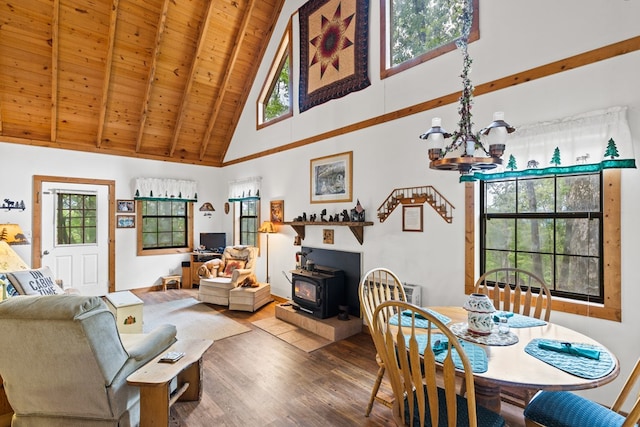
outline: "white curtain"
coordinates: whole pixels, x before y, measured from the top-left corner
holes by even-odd
[[[172,199],[190,201],[197,201],[197,181],[169,179],[153,178],[137,178],[135,182],[135,199],[147,199],[151,198],[156,199]]]
[[[259,199],[260,195],[261,177],[251,177],[245,179],[230,181],[229,186],[228,201],[233,202],[248,199]]]
[[[502,158],[504,171],[511,154],[516,158],[517,170],[527,169],[527,165],[530,161],[537,162],[537,168],[543,168],[550,167],[555,148],[559,149],[561,161],[560,166],[597,163],[607,160],[604,156],[609,140],[614,140],[621,159],[634,159],[631,135],[626,116],[627,107],[613,107],[607,109],[595,111],[547,122],[543,122],[521,126],[508,137],[506,150]]]

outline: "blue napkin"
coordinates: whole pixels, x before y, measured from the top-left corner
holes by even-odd
[[[437,355],[448,349],[448,340],[444,339],[437,339],[432,345],[432,349],[435,355]]]
[[[562,342],[544,341],[542,340],[538,342],[538,347],[542,349],[578,356],[584,357],[595,360],[599,360],[600,356],[600,352],[594,349],[583,347],[566,342]]]
[[[514,313],[512,312],[499,311],[495,313],[493,317],[494,322],[498,323],[500,322],[500,318],[503,317],[509,318],[514,316]]]

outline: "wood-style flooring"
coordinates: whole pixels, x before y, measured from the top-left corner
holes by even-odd
[[[380,403],[375,403],[371,415],[365,418],[364,413],[377,372],[374,347],[369,334],[361,333],[310,353],[298,349],[252,325],[253,321],[275,316],[275,303],[270,303],[254,313],[230,310],[221,306],[212,306],[225,315],[252,328],[250,332],[216,341],[204,356],[203,383],[203,395],[200,402],[178,402],[171,408],[171,427],[187,427],[236,426],[240,427],[271,426],[285,427],[290,426],[395,426],[389,409]],[[135,292],[147,305],[188,297],[197,298],[197,289],[170,289],[165,291]],[[511,426],[524,426],[521,409],[503,403],[503,415]],[[381,392],[387,396],[391,394],[390,386],[384,381]]]

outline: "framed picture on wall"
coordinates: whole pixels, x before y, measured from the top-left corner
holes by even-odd
[[[134,200],[126,200],[118,199],[117,201],[116,210],[117,208],[117,213],[131,213],[135,212],[135,204]]]
[[[339,202],[348,202],[352,201],[352,157],[353,151],[312,159],[310,163],[310,203]]]
[[[271,222],[276,223],[282,223],[284,220],[284,200],[274,200],[270,202],[270,212]]]
[[[136,219],[135,215],[117,215],[117,219],[116,224],[117,228],[135,228],[135,223]]]
[[[423,232],[423,205],[403,205],[403,231],[410,231]]]

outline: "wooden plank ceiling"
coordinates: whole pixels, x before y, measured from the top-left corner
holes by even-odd
[[[247,97],[284,0],[0,0],[0,141],[210,166],[221,166],[241,111],[246,103],[256,103]]]

